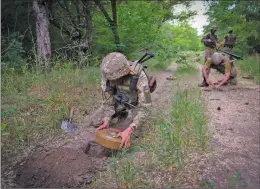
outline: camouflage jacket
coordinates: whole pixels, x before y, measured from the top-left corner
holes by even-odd
[[[203,37],[201,41],[203,42],[206,47],[214,48],[214,47],[218,41],[218,38],[216,34],[208,33],[207,35]],[[207,39],[211,39],[213,41],[211,42],[206,42]]]
[[[110,87],[117,87],[117,88],[126,90],[130,91],[129,87],[130,81],[130,77],[132,76],[125,76],[117,80],[113,81],[107,81],[103,75],[102,76],[101,83],[101,87],[103,91],[104,95],[103,103],[102,105],[104,109],[104,120],[111,120],[113,115],[116,113],[115,104],[115,100],[113,95],[110,90],[109,92],[109,87],[107,82],[109,82]],[[133,122],[128,126],[133,127],[137,127],[143,124],[146,120],[147,119],[149,110],[151,106],[151,102],[150,101],[146,99],[145,94],[144,88],[148,86],[148,79],[146,74],[142,71],[139,76],[137,83],[137,90],[136,92],[138,96],[138,102],[136,107],[137,109],[137,113],[133,120]]]

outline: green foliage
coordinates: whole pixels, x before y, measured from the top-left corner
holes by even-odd
[[[201,50],[200,41],[200,40],[197,34],[196,30],[187,24],[185,24],[177,26],[169,24],[164,24],[159,32],[158,36],[154,42],[153,47],[158,53],[158,59],[161,61],[176,57],[177,53],[181,51],[196,51]]]
[[[51,1],[46,4],[49,10],[50,30],[52,53],[52,57],[56,62],[57,58],[73,62],[73,65],[79,67],[93,65],[93,58],[98,57],[99,62],[105,54],[114,51],[120,51],[125,53],[126,55],[147,49],[157,52],[157,61],[162,62],[169,62],[179,50],[197,50],[199,46],[196,30],[185,24],[186,20],[195,13],[188,11],[178,14],[174,14],[172,8],[180,1],[123,1],[117,2],[117,24],[120,41],[120,45],[115,45],[115,42],[111,27],[101,11],[96,5],[94,1],[90,2],[92,14],[93,31],[92,41],[93,49],[92,54],[87,54],[83,51],[86,43],[86,37],[88,36],[86,22],[84,13],[85,8],[80,0],[74,1]],[[8,42],[2,41],[3,46],[10,46],[7,44],[12,44],[10,49],[2,54],[4,65],[17,69],[13,64],[23,67],[21,64],[24,53],[29,67],[35,67],[35,61],[30,58],[37,54],[31,52],[35,51],[37,44],[35,33],[35,21],[31,15],[28,16],[28,7],[32,6],[31,2],[23,0],[21,1],[15,0],[11,2],[3,0],[3,26],[2,31],[3,39],[12,38],[8,34],[17,31],[23,34],[23,40],[13,36],[16,40],[13,45],[9,39]],[[110,2],[100,1],[111,18],[112,11]],[[167,22],[173,19],[181,21],[182,25],[174,26]],[[184,2],[185,5],[189,5],[189,2]],[[19,11],[15,8],[19,6]],[[76,34],[77,39],[74,39]],[[94,61],[95,66],[97,61]],[[15,9],[17,11],[10,11]]]
[[[156,59],[161,62],[171,59],[178,50],[198,50],[200,43],[195,29],[194,29],[187,24],[176,26],[166,23],[165,21],[172,18],[179,18],[179,17],[171,13],[171,6],[166,6],[167,3],[162,3],[142,1],[133,1],[131,2],[123,2],[118,4],[118,28],[121,41],[120,50],[129,55],[145,49],[156,51],[157,55]],[[113,43],[113,38],[112,33],[108,26],[107,22],[101,14],[95,14],[94,16],[95,28],[94,26],[95,33],[94,37],[96,44],[96,51],[100,53],[107,53],[118,49]],[[186,19],[193,14],[187,13]],[[184,19],[183,13],[180,17]]]
[[[248,57],[247,58],[243,60],[237,61],[237,66],[238,64],[239,68],[241,68],[243,72],[251,74],[254,78],[257,83],[260,83],[260,57],[258,56],[250,56]]]
[[[20,68],[24,65],[22,65],[23,61],[23,56],[25,53],[25,51],[22,45],[22,43],[23,35],[20,35],[19,32],[15,32],[11,34],[9,35],[11,36],[4,37],[3,35],[1,42],[2,47],[1,56],[1,61],[2,69],[9,68]]]

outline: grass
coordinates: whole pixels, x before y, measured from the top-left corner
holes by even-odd
[[[169,118],[165,118],[161,120],[157,131],[156,130],[158,142],[154,143],[154,150],[158,157],[161,162],[167,166],[180,165],[183,163],[183,156],[187,155],[191,149],[192,150],[205,149],[208,140],[206,122],[207,124],[207,118],[204,112],[204,106],[202,96],[200,90],[194,89],[188,91],[184,91],[178,90],[173,99],[172,102],[173,103]]]
[[[260,57],[258,56],[251,56],[247,57],[247,58],[243,60],[237,61],[237,64],[239,67],[243,72],[251,74],[254,78],[257,83],[260,84]]]
[[[100,75],[99,68],[92,67],[81,69],[73,69],[69,66],[56,69],[49,73],[41,74],[34,73],[24,70],[22,74],[18,74],[11,70],[2,74],[2,96],[1,117],[2,153],[7,154],[12,153],[38,143],[39,142],[47,138],[51,138],[61,133],[60,124],[61,126],[61,120],[67,117],[70,107],[75,106],[77,110],[75,117],[76,123],[80,112],[89,111],[90,107],[93,106],[92,100],[95,94],[98,98],[99,91],[96,89],[99,87]]]

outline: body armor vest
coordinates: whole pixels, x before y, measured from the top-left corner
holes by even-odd
[[[204,42],[204,44],[206,47],[215,48],[217,40],[217,35],[210,33],[208,35],[207,33],[206,39],[210,39],[213,41],[211,42]]]
[[[131,78],[132,76],[130,75],[128,75],[126,76],[120,80],[115,82],[111,81],[110,84],[112,89],[113,87],[113,95],[115,104],[115,108],[116,114],[120,114],[120,113],[129,109],[131,109],[135,106],[138,105],[138,92],[137,88],[133,89],[130,89]]]
[[[232,48],[234,46],[236,39],[235,35],[231,34],[227,34],[229,35],[225,36],[224,46],[226,46]]]

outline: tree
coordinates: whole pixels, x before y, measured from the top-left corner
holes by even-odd
[[[37,58],[38,60],[45,70],[48,70],[50,67],[51,49],[50,34],[49,29],[49,25],[50,25],[48,16],[46,8],[46,1],[44,0],[34,0],[33,3],[33,7],[35,14],[36,19],[35,21],[36,25],[37,47]]]
[[[93,38],[92,36],[93,32],[92,15],[92,11],[91,13],[92,8],[91,1],[89,0],[82,0],[84,5],[85,20],[86,28],[86,46],[87,54],[92,54],[93,48]]]
[[[112,32],[114,37],[114,41],[116,45],[118,45],[120,44],[120,40],[118,31],[117,20],[117,4],[116,0],[111,0],[112,16],[112,18],[111,19],[103,4],[100,0],[94,0],[94,1],[101,11],[106,19]]]

